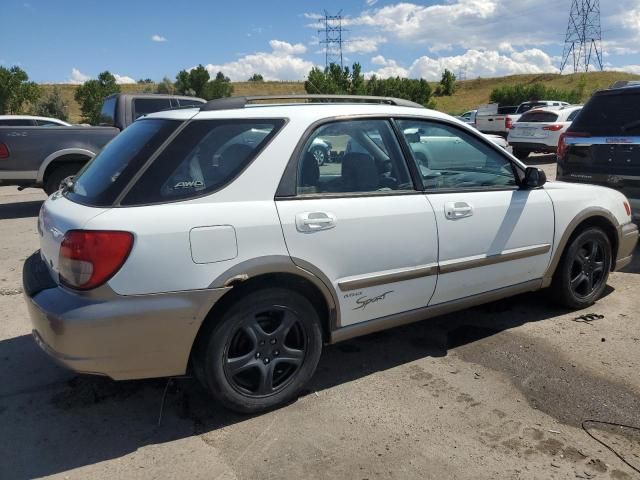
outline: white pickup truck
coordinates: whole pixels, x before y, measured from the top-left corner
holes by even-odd
[[[559,107],[568,105],[568,102],[554,101],[546,101],[534,101],[524,102],[516,107],[508,107],[500,106],[496,103],[483,105],[479,106],[477,112],[475,121],[477,129],[484,133],[492,133],[506,136],[513,125],[520,117],[520,116],[533,108],[545,106],[546,107],[554,106]]]

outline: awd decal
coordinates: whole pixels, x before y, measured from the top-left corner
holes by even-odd
[[[176,184],[173,188],[175,189],[188,188],[200,187],[204,187],[204,183],[201,181],[181,181]]]
[[[393,293],[393,291],[388,291],[373,297],[369,298],[365,296],[357,299],[356,302],[359,305],[352,309],[356,310],[360,309],[365,310],[368,305],[384,300],[388,294]]]

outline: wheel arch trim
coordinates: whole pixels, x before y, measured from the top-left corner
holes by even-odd
[[[298,258],[293,259],[285,255],[269,255],[248,260],[235,265],[221,274],[212,282],[208,288],[217,288],[232,287],[260,276],[278,274],[287,274],[299,277],[312,283],[320,292],[326,304],[329,316],[327,326],[329,333],[339,325],[340,315],[338,297],[329,279],[315,266]]]
[[[619,246],[623,236],[622,231],[622,227],[614,215],[608,209],[593,206],[585,209],[575,216],[565,229],[554,251],[549,265],[542,280],[542,288],[548,287],[551,283],[556,270],[569,240],[576,231],[579,226],[586,221],[593,219],[601,219],[607,221],[616,230],[617,244]],[[612,265],[616,264],[617,251],[614,251]]]
[[[96,154],[90,150],[79,148],[69,148],[56,151],[47,156],[41,165],[38,171],[37,178],[37,184],[42,184],[44,180],[44,176],[47,169],[50,164],[56,160],[64,156],[71,155],[81,155],[89,157],[91,160]]]

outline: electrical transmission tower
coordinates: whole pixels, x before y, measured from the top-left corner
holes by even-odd
[[[325,66],[328,67],[333,63],[338,65],[343,69],[343,63],[342,46],[344,42],[343,34],[346,30],[342,28],[342,10],[339,11],[337,15],[330,15],[325,9],[324,25],[324,29],[318,30],[318,33],[324,33],[324,39],[319,42],[325,46]]]
[[[602,59],[602,42],[599,0],[572,0],[570,15],[566,35],[561,67],[561,73],[565,68],[572,61],[574,74],[582,71],[588,72],[593,58],[600,70],[603,70]]]

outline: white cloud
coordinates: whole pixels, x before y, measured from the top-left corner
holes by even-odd
[[[166,42],[168,41],[166,37],[163,36],[158,34],[155,34],[151,36],[151,40],[154,42]]]
[[[90,79],[91,78],[90,76],[83,73],[76,68],[72,68],[71,75],[69,79],[68,79],[66,83],[75,84],[81,84]]]
[[[347,42],[343,46],[343,52],[348,53],[371,53],[377,51],[379,44],[387,42],[385,38],[380,36],[374,37],[359,37],[349,38]]]
[[[117,85],[118,84],[135,84],[136,82],[134,79],[128,76],[122,76],[114,73],[113,76],[115,77]]]
[[[382,78],[399,77],[407,77],[411,73],[407,69],[401,66],[393,59],[387,59],[381,55],[377,55],[371,59],[371,62],[381,67],[374,71],[365,72],[365,76],[369,77],[375,74],[376,76]]]
[[[274,54],[285,55],[289,55],[304,54],[307,50],[305,46],[301,43],[293,44],[283,41],[279,40],[272,40],[268,43],[272,49]]]
[[[426,56],[420,57],[414,61],[409,68],[402,67],[394,60],[378,56],[372,58],[371,62],[382,67],[366,74],[375,74],[380,77],[401,76],[408,76],[412,78],[422,78],[432,81],[439,80],[443,71],[447,68],[455,73],[464,70],[468,78],[481,77],[495,77],[515,74],[536,73],[558,73],[557,58],[553,57],[538,49],[528,49],[520,51],[500,52],[493,50],[479,50],[471,49],[462,54],[437,58]]]
[[[77,68],[72,68],[71,75],[66,83],[73,84],[82,84],[93,77],[83,73]],[[116,74],[113,74],[117,84],[133,84],[137,82],[134,79],[128,76]]]
[[[375,5],[378,1],[379,0],[365,0],[365,2],[367,6],[371,6]]]
[[[234,81],[245,81],[255,73],[262,74],[265,80],[303,80],[314,65],[314,63],[298,56],[296,56],[306,52],[306,47],[301,44],[292,44],[278,40],[273,40],[269,42],[272,52],[259,52],[245,55],[233,61],[222,64],[209,64],[205,66],[213,77],[220,70]]]
[[[633,74],[640,75],[640,65],[625,65],[627,66],[617,67],[612,67],[611,70],[615,71],[619,71]]]

